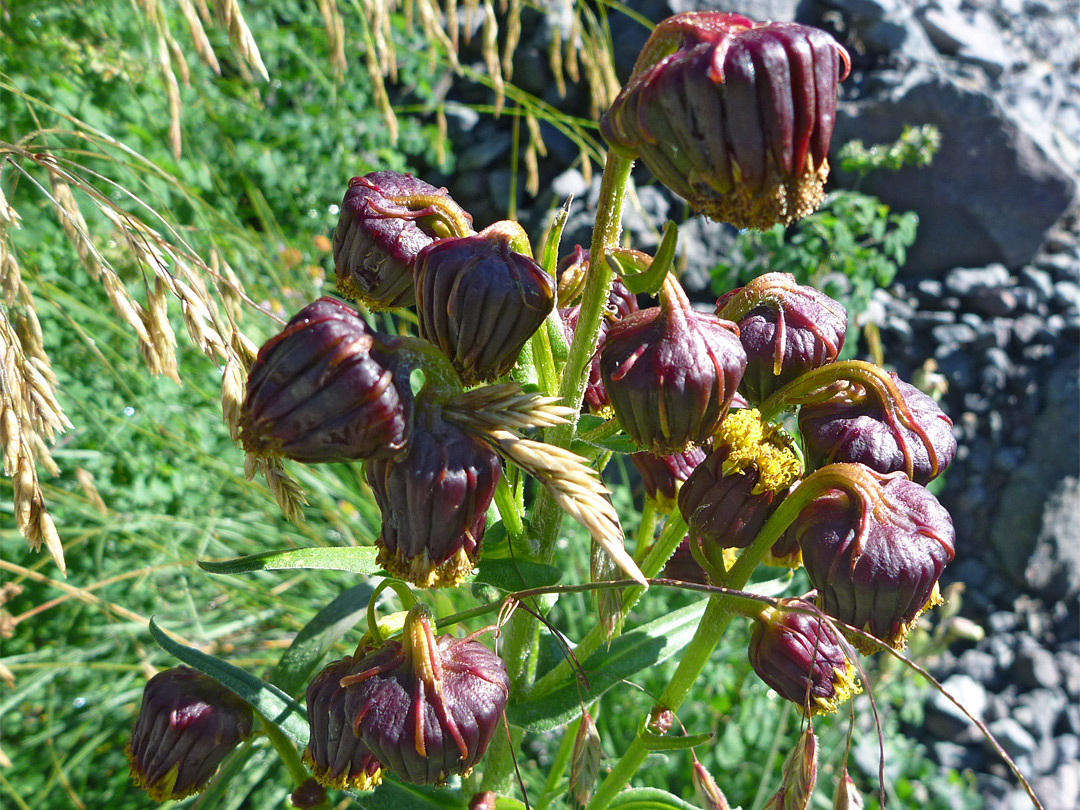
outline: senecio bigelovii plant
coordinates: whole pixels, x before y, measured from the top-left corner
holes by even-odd
[[[935,401],[895,375],[864,361],[838,361],[848,320],[841,304],[783,274],[768,273],[720,297],[713,314],[693,309],[672,268],[677,235],[669,224],[654,257],[620,244],[620,220],[632,165],[637,160],[699,212],[742,228],[766,228],[810,214],[822,199],[839,85],[848,72],[847,53],[825,32],[794,23],[759,23],[735,14],[701,12],[676,15],[658,25],[599,128],[609,147],[590,250],[559,251],[564,208],[538,254],[517,222],[499,221],[481,229],[446,190],[394,171],[378,171],[348,181],[332,246],[339,292],[368,310],[411,309],[417,335],[381,333],[350,303],[326,296],[303,307],[257,354],[228,418],[254,469],[275,470],[283,463],[359,462],[383,521],[374,548],[302,549],[203,565],[222,574],[274,567],[337,568],[383,578],[369,599],[367,629],[353,653],[312,672],[280,689],[153,631],[160,642],[190,665],[160,673],[148,683],[129,749],[132,778],[159,801],[207,788],[219,766],[253,732],[253,712],[295,779],[294,807],[328,807],[327,789],[349,790],[363,806],[369,790],[410,807],[403,783],[440,788],[439,807],[522,807],[512,775],[522,731],[572,723],[568,801],[601,810],[616,802],[650,751],[708,745],[709,734],[690,734],[675,718],[730,622],[750,621],[749,661],[761,679],[802,713],[806,725],[768,808],[808,808],[817,773],[813,716],[835,710],[860,689],[858,656],[900,650],[920,614],[941,602],[938,580],[954,553],[953,522],[926,485],[946,469],[956,450],[949,419]],[[659,621],[653,663],[675,655],[679,665],[634,738],[599,781],[600,741],[588,707],[621,677],[601,677],[625,617],[648,590],[665,586],[703,590],[705,601]],[[538,673],[538,635],[547,631],[542,605],[595,590],[595,624],[560,664]],[[612,452],[628,451],[646,486],[645,506],[636,547],[625,548],[621,520],[599,476]],[[567,513],[592,536],[592,582],[560,584],[555,547]],[[805,567],[813,591],[769,598],[745,589],[759,566]],[[424,601],[429,589],[466,589],[478,583],[506,592],[460,614],[436,617]],[[721,785],[695,758],[692,777],[706,808],[727,808]],[[837,808],[862,806],[845,768],[834,791]],[[487,615],[496,623],[462,639],[450,632],[454,623]],[[403,611],[379,618],[375,601],[389,586],[403,602]],[[644,806],[685,807],[656,784]],[[497,559],[483,558],[485,542],[510,550]],[[785,429],[795,413],[802,449]],[[238,755],[218,778],[226,779],[244,765]],[[322,613],[308,627],[326,627]]]

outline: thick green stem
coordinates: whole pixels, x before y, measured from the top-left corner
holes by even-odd
[[[679,709],[707,662],[734,615],[737,613],[731,599],[723,594],[713,594],[693,638],[686,647],[677,669],[661,696],[659,703],[674,712]],[[780,506],[763,527],[751,546],[742,553],[722,584],[733,589],[742,589],[763,558],[803,508],[820,490],[813,480],[817,472],[804,481]],[[587,806],[587,810],[604,810],[614,798],[628,783],[649,752],[640,734],[631,744],[596,792]]]
[[[619,243],[623,205],[633,161],[609,153],[605,167],[594,228],[591,253],[598,260],[590,262],[578,323],[563,372],[559,392],[565,404],[577,413],[580,409],[587,377],[585,372],[595,350],[604,309],[612,279],[612,272],[603,258],[607,251]],[[524,611],[518,609],[504,630],[503,659],[506,663],[511,682],[511,700],[522,700],[530,689],[535,671],[535,650],[539,629],[537,620]],[[541,562],[551,563],[554,558],[556,541],[563,512],[545,488],[540,490],[531,510],[530,522],[537,545],[537,556]],[[498,735],[492,745],[492,778],[485,777],[485,783],[504,783],[509,757],[505,756],[507,743],[503,735]],[[545,430],[546,443],[569,449],[576,429],[576,421]]]
[[[275,724],[260,715],[264,732],[286,766],[295,787],[299,787],[308,779],[310,775],[307,769],[303,764],[294,744]]]

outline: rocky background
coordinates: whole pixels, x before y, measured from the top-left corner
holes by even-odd
[[[887,361],[907,380],[931,357],[949,384],[943,402],[961,446],[942,497],[956,522],[958,554],[945,577],[966,584],[961,614],[986,630],[985,640],[956,643],[934,665],[934,674],[988,726],[1030,779],[1047,810],[1080,808],[1080,306],[1080,224],[1076,199],[1080,166],[1080,3],[1057,0],[647,0],[630,5],[652,20],[685,10],[732,10],[757,19],[796,20],[829,29],[851,52],[854,70],[844,87],[833,148],[858,137],[867,145],[895,140],[905,125],[935,124],[943,141],[932,167],[869,175],[859,187],[899,211],[915,210],[920,216],[919,237],[892,288],[879,291],[867,316],[880,326]],[[481,224],[504,217],[509,191],[510,122],[447,109],[459,162],[454,176],[440,179]],[[685,205],[638,171],[637,201],[624,220],[636,246],[648,250],[665,218],[686,219],[679,232],[685,283],[702,303],[710,300],[708,272],[734,239],[731,228],[685,214]],[[912,731],[944,766],[974,771],[988,810],[1032,806],[994,752],[949,702],[937,696],[928,703],[925,723]],[[576,148],[546,124],[542,130],[550,152],[539,168],[548,188],[535,200],[519,194],[519,216],[531,233],[541,233],[552,204],[572,193],[580,201],[564,239],[587,245],[598,178],[589,187],[579,171],[564,168],[578,156]],[[551,14],[526,13],[513,79],[546,101],[582,116],[589,115],[585,92],[571,86],[567,100],[558,98],[546,66],[551,29],[567,23],[558,12],[564,4],[550,0]],[[616,13],[610,17],[620,79],[627,76],[647,33],[642,27]],[[461,100],[487,102],[483,91],[465,89]],[[834,172],[834,187],[854,182]]]

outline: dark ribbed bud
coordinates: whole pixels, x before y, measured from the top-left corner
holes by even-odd
[[[699,447],[693,447],[686,451],[662,456],[647,452],[630,454],[630,459],[641,476],[646,496],[657,503],[662,511],[667,512],[674,508],[680,487],[689,477],[693,471],[706,457],[706,451]]]
[[[253,712],[249,705],[214,679],[188,667],[180,666],[160,672],[148,681],[144,689],[142,704],[126,749],[132,781],[157,801],[184,798],[205,788],[227,755],[252,734]]]
[[[894,387],[892,391],[876,386],[865,387],[854,384],[824,402],[802,405],[798,421],[809,465],[815,468],[834,462],[858,462],[882,473],[902,471],[918,483],[926,484],[942,472],[956,455],[957,443],[952,431],[952,422],[934,399],[889,372]]]
[[[800,474],[800,465],[790,446],[790,441],[779,428],[761,421],[757,410],[734,410],[722,423],[712,451],[694,470],[679,492],[678,505],[689,528],[690,543],[695,543],[708,562],[718,571],[726,569],[729,560],[724,553],[725,549],[744,548],[751,544],[766,521],[779,505],[788,489]]]
[[[356,660],[351,656],[332,663],[320,672],[308,686],[306,694],[307,712],[310,731],[308,745],[302,757],[320,785],[337,788],[352,788],[363,791],[371,790],[382,782],[382,766],[365,744],[353,731],[352,722],[345,709],[345,689],[339,684],[342,678],[352,673]]]
[[[472,571],[479,554],[487,515],[502,468],[498,455],[482,440],[442,417],[441,408],[432,403],[418,404],[412,434],[406,454],[398,459],[375,459],[367,463],[365,473],[382,515],[378,563],[391,573],[420,587],[454,586]]]
[[[325,806],[327,799],[327,792],[325,787],[321,785],[313,778],[308,778],[290,794],[290,805],[299,810],[313,810]]]
[[[706,442],[726,415],[747,362],[735,325],[708,314],[695,312],[678,282],[669,275],[660,293],[660,306],[636,312],[611,325],[600,349],[600,366],[603,384],[619,422],[637,444],[657,454],[677,453]]]
[[[846,76],[849,64],[846,52],[826,32],[794,23],[757,23],[739,15],[714,12],[689,12],[666,19],[655,28],[638,59],[629,81],[601,120],[601,133],[613,150],[626,157],[639,157],[658,179],[707,216],[742,227],[767,228],[777,223],[788,223],[813,211],[820,202],[828,169],[827,155],[835,120],[838,82]]]
[[[415,301],[413,282],[413,265],[418,252],[437,239],[471,233],[471,217],[454,202],[445,188],[437,188],[410,175],[389,171],[381,171],[351,179],[343,200],[333,243],[333,251],[339,291],[347,297],[360,299],[375,309],[411,306]]]
[[[555,301],[555,281],[529,256],[516,251],[515,246],[527,250],[528,240],[519,224],[507,221],[493,224],[474,236],[441,240],[423,249],[417,257],[415,271],[417,302],[421,336],[438,346],[452,362],[467,385],[495,380],[513,368],[524,345],[553,309]]]
[[[787,531],[795,536],[802,550],[803,562],[825,612],[841,621],[872,634],[894,648],[902,650],[908,632],[924,609],[940,603],[937,584],[943,568],[954,556],[955,533],[949,513],[926,488],[897,473],[881,475],[862,465],[835,465],[825,468],[846,482],[842,487],[827,488],[803,509]],[[876,646],[857,638],[852,641],[861,651],[872,652]]]
[[[768,608],[757,616],[751,630],[748,652],[750,663],[760,678],[782,697],[794,703],[804,715],[835,712],[839,705],[861,690],[856,681],[856,667],[847,655],[841,638],[827,623],[817,616],[780,609]],[[785,600],[785,605],[811,609],[812,605],[800,599]]]
[[[394,339],[370,329],[354,309],[335,299],[324,297],[302,309],[277,336],[270,339],[261,349],[248,377],[247,391],[240,418],[240,438],[245,450],[258,455],[279,455],[309,463],[351,460],[398,453],[407,441],[412,404],[407,370],[393,351]]]
[[[482,644],[469,638],[460,640],[448,635],[436,637],[432,631],[429,610],[420,604],[411,609],[406,619],[401,641],[388,641],[359,660],[341,683],[346,688],[345,707],[354,731],[387,769],[404,781],[420,784],[442,784],[452,774],[466,774],[482,757],[501,720],[510,684],[503,662]]]
[[[740,338],[749,360],[739,389],[752,404],[760,404],[776,390],[807,371],[835,361],[844,343],[847,324],[846,311],[842,305],[812,287],[797,284],[791,274],[769,273],[755,279],[745,286],[724,295],[717,302],[717,316],[737,322],[740,330]]]

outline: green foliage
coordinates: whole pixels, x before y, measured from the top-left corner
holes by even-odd
[[[794,275],[798,283],[812,285],[844,304],[852,322],[868,307],[874,289],[889,285],[906,259],[906,251],[915,241],[919,217],[913,212],[895,214],[876,198],[856,191],[840,191],[829,194],[819,210],[789,227],[777,225],[765,231],[744,231],[740,233],[728,258],[712,268],[713,289],[720,294],[741,285],[766,272],[782,272]]]
[[[779,224],[765,231],[742,230],[728,256],[711,270],[714,291],[719,295],[769,271],[793,274],[799,283],[814,286],[846,306],[852,326],[869,304],[874,289],[888,286],[906,261],[907,251],[916,240],[919,217],[913,212],[894,213],[877,198],[855,191],[836,191],[829,194],[819,210],[788,227]],[[874,170],[897,170],[907,166],[929,166],[940,142],[940,133],[931,124],[915,128],[906,127],[897,142],[865,148],[860,141],[852,141],[839,150],[842,169],[863,176]],[[848,357],[855,349],[854,340],[844,348]]]

